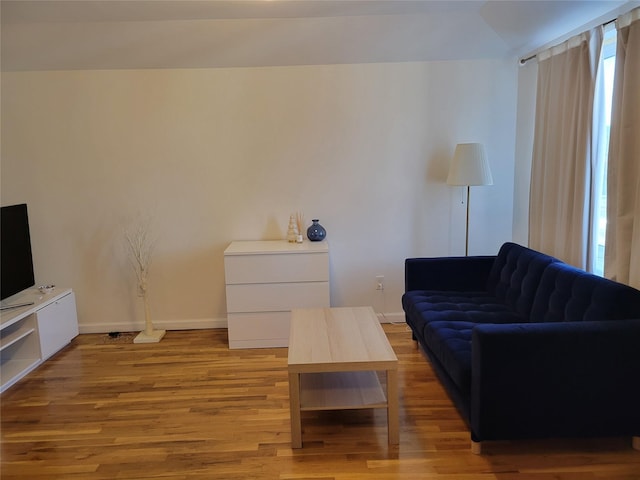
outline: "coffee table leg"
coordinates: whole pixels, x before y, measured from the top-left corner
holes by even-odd
[[[300,413],[300,373],[289,373],[289,383],[290,405],[291,433],[291,438],[292,448],[302,448],[301,414]]]
[[[388,442],[391,445],[395,445],[399,444],[399,408],[398,375],[397,370],[387,370],[387,396]]]

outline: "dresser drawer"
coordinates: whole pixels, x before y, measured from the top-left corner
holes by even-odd
[[[287,312],[233,313],[228,314],[229,348],[235,348],[287,347],[288,343],[290,324],[290,318],[291,314],[288,310]]]
[[[307,282],[303,283],[284,283],[260,284],[226,285],[227,313],[247,312],[289,311],[293,308],[304,308],[325,307],[329,306],[329,282]]]
[[[307,253],[240,255],[229,255],[224,257],[226,284],[293,282],[329,281],[329,271],[328,252]]]

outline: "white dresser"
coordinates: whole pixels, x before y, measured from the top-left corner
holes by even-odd
[[[233,241],[224,252],[229,348],[287,347],[288,343],[291,308],[330,307],[329,270],[329,254],[327,241],[317,242],[306,241],[300,244],[279,240],[275,241]]]

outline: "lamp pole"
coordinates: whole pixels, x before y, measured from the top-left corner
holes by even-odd
[[[469,229],[470,207],[470,185],[467,185],[467,189],[466,210],[466,218],[465,241],[465,256],[468,256],[469,238]]]

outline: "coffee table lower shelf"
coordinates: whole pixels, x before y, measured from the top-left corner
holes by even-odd
[[[343,371],[337,372],[289,373],[292,434],[292,448],[302,448],[301,411],[312,411],[385,408],[387,412],[388,440],[390,445],[397,445],[399,440],[398,409],[397,402],[388,402],[388,396],[397,397],[397,370],[386,370],[386,394],[376,371]]]
[[[300,374],[300,411],[338,410],[380,408],[388,408],[387,399],[376,371],[353,371],[351,372],[329,372]]]

